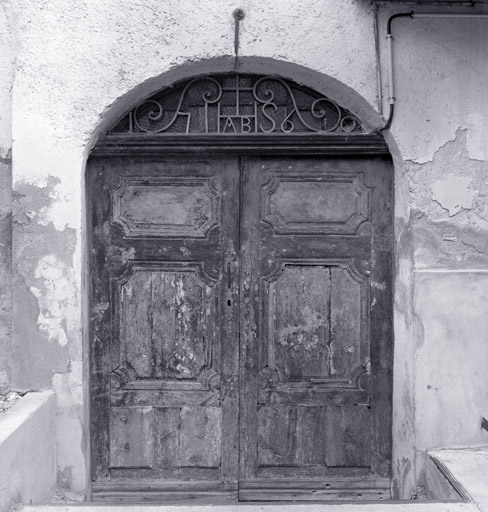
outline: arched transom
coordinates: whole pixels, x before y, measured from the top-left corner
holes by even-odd
[[[232,135],[310,133],[333,134],[364,133],[357,118],[332,100],[317,92],[286,79],[276,76],[269,76],[233,73],[208,76],[200,76],[165,89],[144,100],[128,112],[109,130],[109,134],[131,133],[150,134],[234,134]]]

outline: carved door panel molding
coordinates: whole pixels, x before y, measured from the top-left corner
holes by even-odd
[[[112,222],[120,224],[124,229],[125,237],[144,237],[153,236],[159,238],[175,237],[180,238],[187,237],[205,238],[208,231],[218,224],[219,204],[219,194],[215,187],[214,181],[204,177],[178,177],[160,176],[149,179],[140,177],[127,177],[119,180],[117,187],[112,194]]]
[[[225,500],[294,500],[385,499],[390,495],[392,334],[391,278],[392,256],[392,185],[390,160],[383,158],[285,157],[145,157],[91,158],[88,176],[90,240],[90,384],[93,499],[100,501]]]

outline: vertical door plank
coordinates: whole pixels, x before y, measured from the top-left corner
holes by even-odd
[[[91,479],[101,481],[109,479],[109,469],[110,447],[109,441],[110,423],[110,372],[112,368],[110,351],[108,349],[112,344],[107,344],[107,340],[111,340],[112,328],[111,324],[110,283],[107,262],[108,242],[104,228],[104,223],[110,214],[110,203],[106,198],[107,190],[104,182],[105,176],[108,170],[104,159],[90,161],[89,173],[87,171],[87,199],[88,239],[89,271],[91,275],[91,281],[89,303],[89,313],[90,317],[89,332],[90,345],[89,349],[90,387],[91,404],[90,411],[91,459]]]
[[[122,286],[121,301],[124,346],[125,350],[125,359],[135,371],[139,377],[151,378],[152,372],[152,323],[153,312],[152,301],[152,272],[137,272]]]
[[[242,159],[241,197],[240,240],[241,253],[240,298],[240,415],[241,419],[240,428],[240,477],[244,479],[255,478],[257,470],[258,418],[257,412],[258,394],[259,351],[258,344],[265,342],[261,337],[261,316],[262,312],[259,289],[262,284],[260,277],[260,246],[259,215],[260,209],[259,194],[261,181],[259,160]]]
[[[221,249],[221,277],[220,310],[216,308],[221,316],[220,335],[219,340],[221,359],[221,391],[222,425],[223,436],[222,447],[223,458],[222,463],[221,476],[225,488],[236,489],[239,476],[239,371],[240,364],[239,343],[239,223],[240,197],[240,168],[238,159],[225,159],[220,163],[223,167],[222,176],[223,197],[222,206],[222,235],[224,242]]]
[[[361,284],[352,278],[348,270],[340,267],[331,267],[331,375],[347,377],[361,364],[361,349],[368,351],[368,339],[362,340],[361,325],[362,320],[361,309]],[[366,342],[367,347],[362,347],[362,341]]]
[[[211,468],[220,466],[222,449],[221,445],[222,439],[222,420],[221,409],[217,407],[202,407],[198,406],[194,407],[184,406],[180,412],[180,443],[179,447],[180,461],[181,466],[186,467],[204,467]]]
[[[298,466],[300,462],[299,408],[295,407],[261,407],[258,412],[258,423],[259,427],[258,440],[258,462],[260,466]]]
[[[330,296],[330,272],[328,268],[318,265],[310,265],[302,266],[298,265],[287,265],[278,280],[273,283],[271,297],[273,304],[269,311],[271,317],[270,321],[274,324],[274,336],[270,342],[274,343],[276,362],[287,377],[294,379],[311,377],[320,378],[329,376],[329,343],[330,339],[329,322]]]
[[[212,337],[208,337],[205,309],[211,309],[211,299],[205,285],[195,272],[184,272],[169,271],[165,272],[153,272],[153,317],[152,332],[154,352],[154,363],[159,365],[158,371],[160,378],[173,378],[182,379],[195,378],[200,370],[205,364],[205,345],[211,343]]]
[[[166,469],[179,467],[179,432],[180,408],[154,408],[154,461],[155,467]]]
[[[331,406],[327,408],[327,434],[326,438],[327,448],[327,466],[332,467],[342,466],[345,467],[366,467],[370,465],[371,459],[371,432],[370,411],[367,406],[358,406],[349,407],[339,407]]]
[[[372,372],[371,389],[373,405],[371,410],[372,416],[372,437],[373,455],[371,463],[373,471],[380,476],[391,476],[392,422],[393,323],[392,280],[393,263],[392,254],[393,226],[393,167],[390,161],[378,158],[370,160],[368,167],[368,178],[372,188],[372,198],[370,212],[372,224],[377,227],[372,233],[371,247],[372,251],[372,264],[370,280],[370,338],[372,342],[371,353],[371,364]]]
[[[174,354],[174,349],[176,330],[176,320],[173,306],[175,291],[168,281],[168,274],[161,272],[152,272],[153,280],[152,298],[154,314],[152,328],[153,350],[153,378],[161,378],[171,376],[174,371],[174,365],[170,354]]]
[[[186,378],[195,377],[199,370],[205,365],[203,342],[205,337],[204,330],[204,319],[200,308],[205,307],[202,283],[193,272],[176,272],[171,275],[166,276],[165,285],[173,287],[175,291],[173,306],[173,311],[176,321],[176,329],[174,341],[173,359],[175,367],[174,371],[178,371],[178,378]]]
[[[300,420],[301,426],[300,430],[302,453],[302,466],[317,465],[326,465],[327,441],[327,407],[300,407]]]
[[[112,468],[151,468],[153,465],[154,454],[153,433],[153,412],[151,407],[122,407],[120,408],[112,408],[110,412],[111,425],[110,448],[110,463]],[[144,438],[144,442],[140,441]]]

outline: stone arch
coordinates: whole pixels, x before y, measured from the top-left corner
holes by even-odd
[[[367,132],[373,132],[381,128],[384,124],[383,118],[368,101],[353,89],[331,76],[297,64],[265,57],[241,57],[239,61],[239,67],[236,71],[233,58],[223,57],[185,64],[165,71],[160,75],[151,78],[133,88],[109,105],[92,131],[85,153],[87,157],[95,145],[99,137],[105,133],[125,112],[136,106],[139,102],[157,92],[176,83],[202,75],[208,75],[216,73],[228,73],[237,71],[243,73],[280,76],[323,94],[355,115]],[[394,141],[387,141],[390,146],[394,146]]]

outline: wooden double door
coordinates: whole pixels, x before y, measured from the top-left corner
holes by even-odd
[[[92,500],[169,501],[182,499],[219,500],[295,500],[388,499],[390,486],[392,351],[391,269],[392,265],[392,172],[390,160],[378,157],[338,158],[331,157],[285,158],[216,157],[92,158],[88,175],[90,239],[90,319]]]

